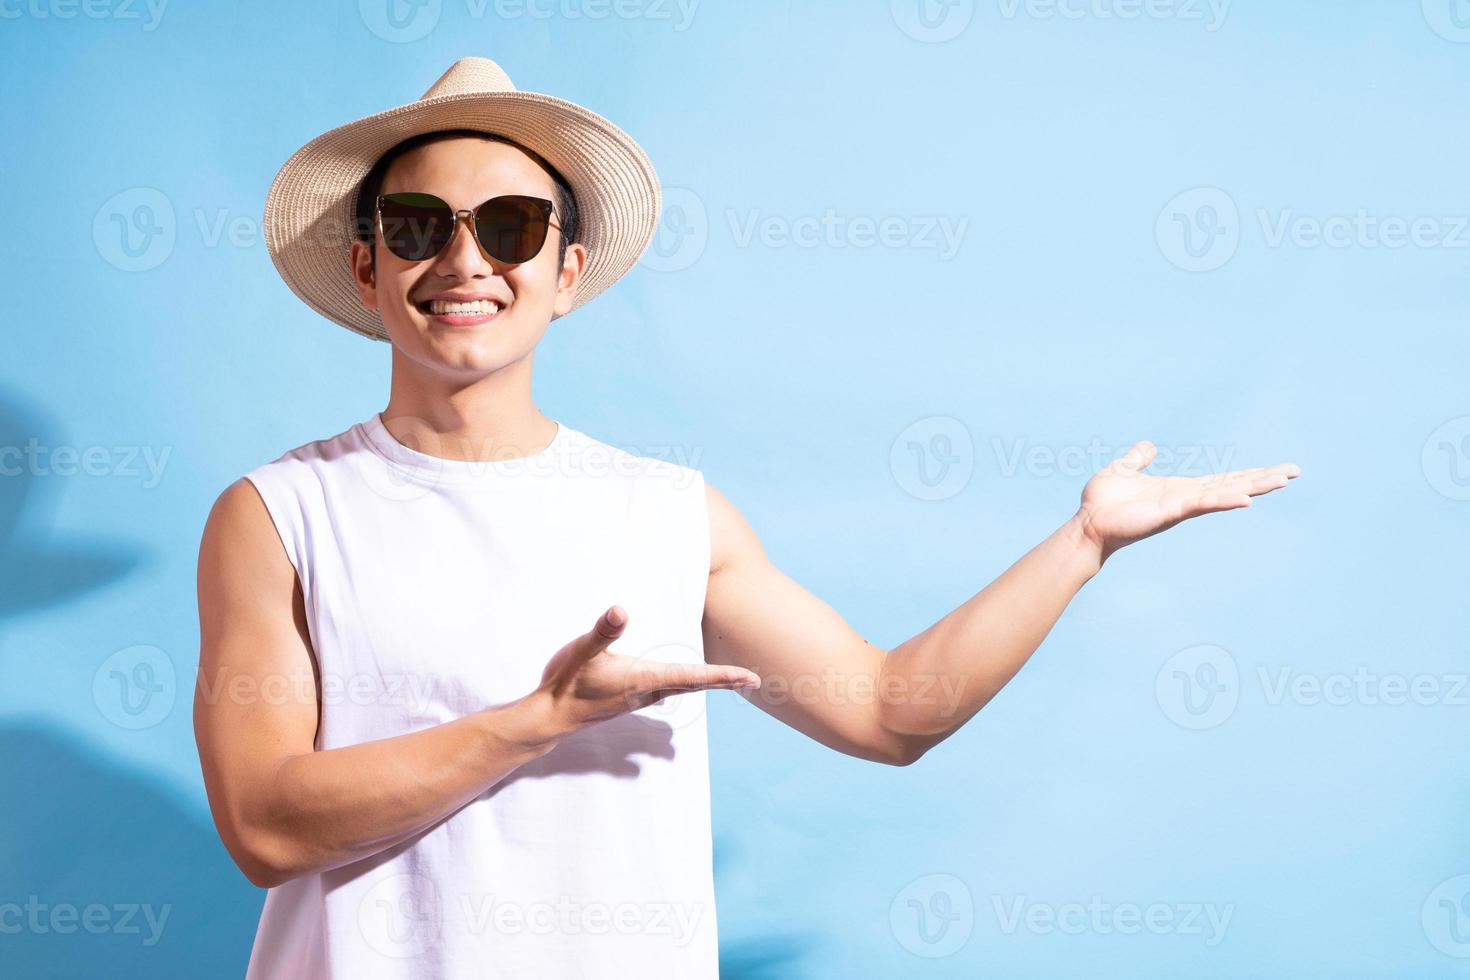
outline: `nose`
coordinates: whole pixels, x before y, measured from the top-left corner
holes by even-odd
[[[480,247],[473,226],[473,211],[461,210],[455,213],[455,227],[450,241],[435,258],[434,273],[442,277],[464,280],[481,279],[496,275],[500,270],[496,268],[496,262],[485,254]]]

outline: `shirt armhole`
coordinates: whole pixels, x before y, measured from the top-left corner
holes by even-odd
[[[257,469],[245,475],[263,502],[277,533],[278,539],[295,572],[309,606],[310,589],[309,571],[303,550],[304,528],[299,508],[271,474],[267,470]]]

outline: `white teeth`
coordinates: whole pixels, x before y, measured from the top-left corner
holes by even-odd
[[[494,314],[501,308],[499,304],[491,300],[479,300],[467,302],[459,302],[443,300],[431,300],[428,305],[430,313],[439,315],[450,314]]]

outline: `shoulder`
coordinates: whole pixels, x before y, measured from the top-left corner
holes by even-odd
[[[198,577],[201,594],[241,592],[278,578],[284,580],[294,575],[294,569],[275,524],[257,488],[249,478],[242,476],[223,490],[215,500],[206,519],[200,542],[198,565]]]
[[[205,523],[204,538],[206,546],[212,541],[229,549],[250,548],[251,543],[273,542],[277,534],[271,515],[259,485],[255,481],[261,471],[255,470],[248,475],[242,476],[223,489],[214,501]]]
[[[206,519],[201,547],[202,554],[218,553],[221,561],[249,564],[264,559],[274,559],[284,550],[279,522],[285,502],[293,496],[291,488],[320,462],[339,457],[342,446],[356,435],[357,424],[336,434],[302,443],[247,471],[218,494]]]
[[[710,574],[764,556],[763,548],[753,528],[736,506],[709,481],[704,480],[704,493],[709,520],[710,542]]]
[[[210,510],[205,523],[205,537],[207,541],[211,536],[211,532],[236,531],[248,525],[255,512],[264,509],[257,491],[249,476],[241,476],[218,494]]]

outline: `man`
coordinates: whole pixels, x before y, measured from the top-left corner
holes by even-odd
[[[199,569],[201,660],[194,722],[210,804],[223,841],[250,881],[269,889],[251,957],[249,977],[596,977],[715,978],[717,955],[703,702],[706,690],[735,689],[780,720],[841,752],[894,766],[911,764],[981,709],[1035,651],[1069,600],[1116,549],[1198,514],[1241,507],[1298,474],[1287,465],[1190,480],[1144,475],[1154,448],[1141,442],[1087,483],[1078,512],[989,586],[934,625],[889,651],[871,646],[832,609],[772,566],[747,521],[696,469],[619,450],[542,414],[531,401],[532,352],[550,324],[605,289],[635,263],[652,236],[660,202],[654,168],[628,135],[580,106],[514,88],[493,61],[462,59],[418,102],[335,129],[300,149],[276,176],[266,206],[267,241],[281,275],[308,304],[339,324],[393,345],[389,406],[332,438],[313,441],[253,470],[219,496],[204,530]]]

